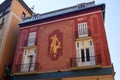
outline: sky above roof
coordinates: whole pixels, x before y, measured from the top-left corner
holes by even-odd
[[[115,80],[119,80],[120,74],[120,65],[119,67],[120,62],[120,58],[119,54],[120,46],[119,47],[120,43],[120,36],[119,38],[120,32],[120,26],[119,28],[120,23],[119,18],[120,20],[120,14],[119,16],[120,12],[120,0],[94,0],[96,4],[106,3],[104,4],[106,4],[105,17],[105,27],[107,39],[110,53],[111,57],[111,60],[114,66],[115,72],[116,72],[115,79]],[[59,9],[68,7],[76,5],[80,3],[89,2],[93,1],[91,0],[24,0],[29,7],[32,8],[34,5],[34,10],[32,10],[36,13],[44,13]],[[5,0],[0,0],[0,5],[3,1]]]

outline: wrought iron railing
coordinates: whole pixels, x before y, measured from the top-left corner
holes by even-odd
[[[25,72],[27,72],[38,71],[39,63],[35,62],[36,63],[30,63],[20,64],[16,64],[15,67],[14,73]]]
[[[101,65],[101,59],[100,55],[96,55],[98,56],[94,56],[80,57],[74,58],[70,58],[70,67],[84,66],[98,65]]]

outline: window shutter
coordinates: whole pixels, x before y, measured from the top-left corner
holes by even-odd
[[[78,35],[79,39],[81,37],[87,37],[88,35],[88,31],[87,22],[82,22],[84,23],[79,23],[78,26]]]
[[[35,45],[36,36],[36,32],[31,32],[33,33],[29,33],[28,43],[28,47],[29,46]]]

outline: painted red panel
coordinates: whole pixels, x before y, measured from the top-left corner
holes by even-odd
[[[58,30],[54,30],[53,33],[50,34],[48,40],[49,38],[48,42],[49,40],[48,45],[48,56],[52,59],[50,60],[54,60],[53,61],[58,59],[62,54],[62,43],[63,39],[61,38],[63,38],[63,34]]]
[[[25,30],[21,30],[21,33],[19,43],[19,48],[24,48],[27,44],[28,34],[28,30],[26,28]],[[23,35],[24,35],[24,36],[23,37]]]
[[[70,20],[68,21],[64,21],[48,24],[50,25],[45,25],[39,26],[38,39],[38,54],[37,59],[39,59],[40,64],[40,68],[38,68],[42,71],[50,71],[67,68],[69,67],[69,63],[70,57],[74,54],[73,52],[75,47],[73,47],[74,43],[73,40],[74,42],[74,20]],[[51,43],[50,36],[52,36],[53,35],[54,37],[54,33],[56,33],[58,37],[58,38],[61,43],[60,47],[62,47],[56,52],[59,52],[55,54],[58,54],[59,57],[57,59],[53,57],[55,56],[53,55],[49,55],[48,57],[48,54],[53,54],[48,52],[50,52],[50,41]]]

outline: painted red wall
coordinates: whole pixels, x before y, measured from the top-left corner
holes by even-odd
[[[22,60],[23,50],[24,52],[24,47],[28,45],[26,45],[28,38],[28,34],[31,32],[36,31],[37,33],[37,37],[36,41],[37,51],[36,62],[40,63],[39,70],[40,71],[42,72],[47,71],[53,71],[69,69],[70,67],[70,58],[75,57],[76,57],[75,40],[77,37],[78,39],[78,33],[77,29],[78,23],[83,22],[87,22],[88,24],[89,36],[91,36],[93,40],[94,44],[95,51],[95,55],[100,55],[101,57],[101,61],[103,66],[111,65],[111,64],[108,47],[106,37],[104,26],[104,20],[103,22],[102,12],[100,11],[92,13],[74,16],[68,19],[62,19],[57,21],[41,24],[34,25],[34,27],[30,26],[32,27],[29,26],[25,28],[21,28],[20,31],[19,35],[19,39],[17,47],[15,59],[14,64],[21,64]],[[51,40],[50,38],[52,34],[53,34],[56,33],[61,43],[61,46],[58,52],[58,55],[52,55],[50,52],[50,46]]]

